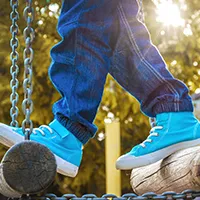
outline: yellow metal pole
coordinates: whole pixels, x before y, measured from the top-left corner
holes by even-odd
[[[106,160],[106,193],[109,194],[114,194],[118,196],[121,196],[121,175],[119,170],[116,170],[115,165],[115,163],[117,159],[120,155],[120,123],[117,121],[113,121],[110,123],[105,123],[105,128],[106,136],[105,140],[106,156],[105,154]]]

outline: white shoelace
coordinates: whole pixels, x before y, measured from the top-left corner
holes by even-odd
[[[48,126],[46,125],[42,125],[38,128],[33,128],[33,129],[32,133],[36,135],[38,130],[39,134],[40,132],[42,136],[45,136],[45,132],[41,129],[46,129],[51,133],[49,134],[53,134],[53,130]]]
[[[144,148],[146,147],[145,143],[147,142],[151,143],[152,141],[152,139],[148,139],[152,136],[157,136],[155,137],[159,136],[159,133],[155,132],[155,130],[160,130],[164,128],[161,126],[156,126],[154,127],[150,130],[150,134],[147,138],[147,139],[143,141],[140,145]]]

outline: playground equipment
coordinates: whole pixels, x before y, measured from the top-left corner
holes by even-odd
[[[195,190],[200,190],[200,146],[190,148],[179,151],[160,161],[153,164],[132,170],[131,179],[131,184],[134,192],[140,195],[149,191],[155,192],[160,194],[166,191],[170,191],[181,192],[189,188]]]
[[[33,194],[41,192],[51,184],[56,174],[56,161],[54,156],[48,148],[38,143],[33,142],[29,140],[33,129],[33,124],[30,118],[30,116],[33,110],[33,103],[31,99],[32,89],[33,91],[32,82],[32,64],[34,52],[32,48],[32,43],[34,39],[34,31],[31,25],[34,18],[34,10],[32,6],[32,0],[27,0],[25,9],[24,10],[24,17],[27,23],[27,26],[24,30],[24,38],[26,47],[25,47],[23,56],[24,58],[24,80],[23,84],[24,92],[24,99],[22,103],[22,108],[25,118],[22,123],[22,127],[25,139],[25,141],[15,145],[9,149],[1,162],[0,169],[0,193],[8,197],[20,197],[24,194]],[[12,23],[10,30],[12,37],[10,44],[12,51],[10,56],[12,64],[10,71],[12,78],[10,84],[12,91],[10,98],[12,105],[10,113],[12,119],[11,126],[18,127],[17,117],[18,115],[18,109],[17,105],[18,99],[18,95],[17,91],[19,83],[17,77],[19,70],[19,68],[17,64],[19,55],[17,51],[18,43],[17,34],[18,36],[18,29],[17,20],[20,18],[17,10],[18,6],[18,0],[10,0],[10,5],[12,9],[10,16]]]
[[[191,190],[186,190],[181,193],[176,193],[171,191],[169,192],[165,192],[161,194],[157,195],[156,193],[150,192],[146,193],[141,196],[135,195],[137,194],[131,193],[125,194],[120,197],[112,194],[106,194],[101,197],[98,197],[94,194],[88,194],[84,195],[81,197],[77,197],[76,195],[72,194],[64,194],[63,196],[59,197],[53,194],[45,194],[47,195],[41,197],[35,196],[24,196],[17,200],[183,200],[199,200],[200,194],[200,192],[198,192]]]
[[[33,108],[33,103],[31,99],[32,89],[32,68],[33,54],[32,43],[34,39],[34,30],[30,27],[34,17],[34,10],[32,6],[32,0],[26,0],[27,4],[24,10],[24,18],[26,19],[27,25],[24,31],[24,35],[26,47],[24,51],[24,67],[25,65],[23,86],[24,90],[24,99],[22,106],[25,117],[25,119],[22,124],[25,140],[25,141],[14,146],[8,150],[3,159],[0,166],[0,193],[6,196],[18,198],[20,200],[67,200],[71,199],[76,200],[105,200],[109,199],[122,200],[146,200],[150,199],[157,200],[175,200],[186,199],[191,200],[196,198],[200,198],[200,146],[180,151],[157,163],[133,170],[131,177],[131,184],[135,193],[125,194],[121,197],[111,194],[106,194],[99,198],[93,194],[88,194],[79,198],[75,195],[71,194],[66,194],[61,197],[51,194],[40,197],[34,195],[46,189],[54,179],[56,172],[56,161],[54,156],[49,149],[42,145],[31,141],[29,141],[33,128],[33,124],[30,118]],[[17,92],[18,86],[18,82],[17,77],[19,69],[17,65],[18,57],[17,49],[18,45],[18,38],[17,40],[18,28],[17,21],[19,17],[17,12],[18,4],[18,0],[10,0],[12,11],[10,16],[12,20],[12,24],[10,29],[12,36],[10,44],[12,49],[11,58],[12,63],[11,70],[12,79],[10,84],[12,89],[12,93],[10,98],[12,103],[12,107],[10,113],[12,119],[11,126],[18,127],[17,117],[18,115],[18,107],[17,109],[18,96]]]

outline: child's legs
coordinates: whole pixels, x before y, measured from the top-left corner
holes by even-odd
[[[137,20],[138,6],[137,0],[120,0],[118,7],[118,15],[120,23],[120,34],[112,61],[112,66],[109,71],[114,78],[129,92],[138,99],[141,104],[141,110],[150,117],[154,117],[156,114],[164,112],[193,111],[193,108],[190,96],[188,96],[188,88],[181,82],[173,77],[167,69],[166,64],[155,46],[151,42],[147,28],[144,24]]]
[[[62,11],[59,20],[58,27],[58,31],[62,38],[62,41],[52,48],[51,54],[52,62],[49,72],[50,77],[54,85],[61,94],[62,98],[54,104],[53,109],[56,118],[82,142],[84,143],[95,134],[96,128],[93,123],[102,95],[104,85],[110,64],[110,58],[112,55],[115,44],[116,32],[114,27],[114,13],[116,13],[116,5],[113,0],[96,0],[94,5],[94,0],[67,0],[63,2]]]

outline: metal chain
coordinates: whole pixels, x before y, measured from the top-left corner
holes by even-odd
[[[19,55],[17,51],[18,45],[19,44],[17,36],[19,31],[18,24],[17,26],[17,21],[19,18],[19,14],[17,10],[18,6],[18,0],[10,0],[10,5],[12,9],[12,11],[10,15],[10,18],[12,22],[12,24],[10,27],[10,32],[12,35],[12,37],[10,41],[10,46],[12,50],[12,51],[10,55],[10,59],[12,63],[11,67],[10,68],[10,73],[12,77],[11,81],[10,82],[10,87],[12,91],[11,95],[10,96],[10,101],[12,105],[10,111],[10,115],[12,120],[10,124],[10,125],[14,127],[18,127],[18,123],[17,119],[19,111],[17,105],[19,98],[17,91],[19,84],[19,82],[17,78],[19,72],[19,68],[17,64],[18,62]]]
[[[30,139],[30,134],[32,133],[33,127],[33,123],[30,119],[30,116],[33,110],[33,102],[31,98],[32,93],[33,89],[32,78],[32,65],[34,54],[34,52],[32,48],[32,43],[34,39],[35,35],[34,30],[31,26],[32,23],[34,19],[34,9],[32,6],[32,0],[26,0],[26,6],[24,10],[23,15],[27,23],[27,27],[25,28],[23,33],[25,42],[25,47],[23,55],[24,61],[24,79],[23,83],[24,95],[24,99],[22,103],[22,109],[25,116],[25,118],[22,123],[22,128],[25,135],[25,139],[28,140]]]
[[[77,197],[76,195],[72,194],[65,194],[61,197],[58,197],[54,194],[45,194],[47,195],[41,197],[35,196],[24,196],[18,200],[173,200],[181,200],[179,199],[188,200],[192,200],[199,197],[200,199],[200,191],[188,190],[186,190],[181,193],[176,193],[171,191],[165,192],[161,194],[157,194],[153,192],[149,192],[139,196],[134,193],[130,193],[122,195],[121,197],[117,197],[116,195],[110,194],[106,194],[101,197],[98,197],[94,194],[88,194],[84,195],[81,197]]]

